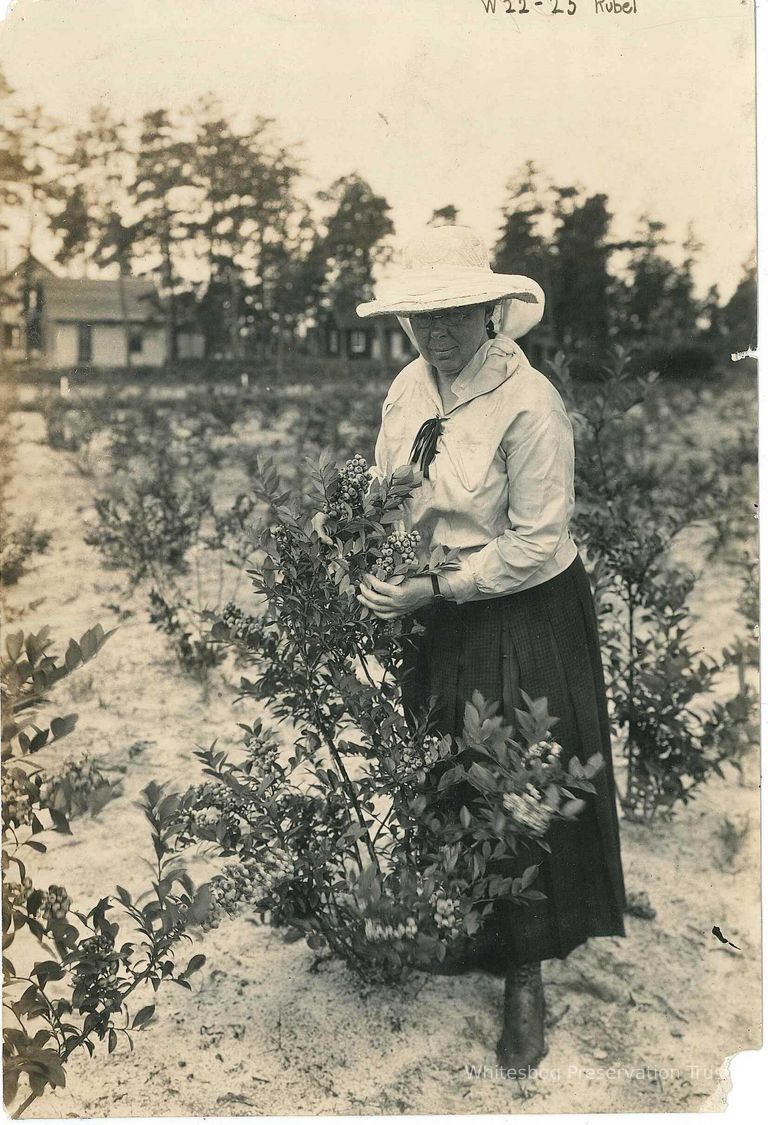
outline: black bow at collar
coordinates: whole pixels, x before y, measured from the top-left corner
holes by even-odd
[[[429,479],[429,467],[437,453],[437,443],[443,432],[443,424],[446,419],[436,416],[424,422],[418,431],[414,440],[409,460],[412,464],[418,464],[425,479]]]

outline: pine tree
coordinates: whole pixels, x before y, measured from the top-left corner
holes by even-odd
[[[177,360],[177,331],[179,295],[187,288],[179,264],[184,242],[188,237],[189,213],[185,193],[194,147],[180,132],[177,123],[165,109],[145,113],[141,119],[135,179],[130,186],[131,201],[138,215],[135,225],[135,249],[137,256],[146,255],[155,262],[162,294],[166,302],[167,363]]]
[[[612,216],[608,210],[606,194],[598,194],[587,197],[577,187],[561,187],[556,189],[554,216],[557,225],[554,234],[549,298],[557,340],[561,348],[581,353],[583,357],[590,360],[604,352],[608,342],[609,330],[609,307],[613,284],[609,269],[609,260],[615,248],[608,238]]]
[[[723,310],[722,318],[728,341],[729,349],[732,353],[745,351],[749,349],[756,350],[757,346],[757,272],[755,260],[751,259],[743,265],[744,274],[735,291]]]
[[[506,198],[502,210],[502,225],[493,252],[493,268],[498,272],[530,276],[543,287],[546,299],[543,319],[536,332],[551,338],[555,332],[553,306],[550,300],[553,272],[553,250],[550,231],[554,224],[551,213],[554,205],[553,190],[533,161],[527,161],[509,181],[506,188]]]
[[[345,312],[372,296],[375,269],[391,259],[392,251],[389,239],[394,233],[394,226],[390,217],[390,206],[385,198],[376,194],[369,183],[355,172],[336,180],[327,191],[319,193],[319,200],[330,207],[314,253],[315,260],[323,261],[325,278],[322,288],[321,305]],[[378,320],[374,327],[378,334],[380,354],[386,354],[383,325]]]
[[[117,267],[125,343],[126,364],[131,365],[130,327],[124,280],[131,272],[137,228],[125,218],[129,210],[127,186],[135,174],[135,157],[128,146],[126,125],[113,117],[108,109],[97,105],[91,110],[87,127],[77,131],[65,160],[62,182],[65,195],[63,208],[52,222],[52,228],[61,238],[55,260],[69,266],[79,261],[83,276],[88,276],[92,268]]]
[[[325,221],[325,231],[322,237],[322,248],[329,274],[325,295],[331,300],[349,298],[359,302],[371,296],[375,267],[391,258],[391,247],[386,241],[395,231],[389,214],[390,206],[384,197],[376,195],[368,182],[354,172],[336,180],[327,191],[319,193],[320,201],[330,205],[331,210]]]
[[[27,179],[27,169],[24,161],[22,137],[13,116],[13,97],[14,91],[7,81],[3,72],[0,69],[0,106],[2,110],[0,117],[0,202],[4,207],[16,207],[22,203],[21,187]],[[0,222],[0,229],[8,229],[5,224]]]
[[[26,325],[25,337],[26,359],[30,358],[33,349],[41,346],[41,320],[33,273],[33,260],[41,234],[58,208],[62,197],[57,172],[61,124],[38,106],[26,107],[14,105],[12,88],[0,72],[0,97],[4,110],[4,123],[0,129],[0,199],[9,220],[0,224],[0,229],[14,229],[23,253],[20,277],[10,284],[13,289],[21,281],[22,304]],[[5,292],[2,297],[14,299],[12,294]]]
[[[665,224],[643,215],[634,239],[626,244],[630,251],[625,270],[624,282],[618,290],[615,305],[616,335],[644,350],[647,359],[662,369],[692,370],[692,365],[700,369],[711,366],[703,349],[717,346],[714,330],[719,314],[717,293],[712,290],[704,302],[695,293],[694,268],[701,248],[691,228],[682,246],[683,260],[677,265],[668,251],[673,249],[673,242],[667,237]]]
[[[527,161],[507,185],[505,202],[502,209],[502,226],[493,252],[494,268],[498,272],[529,275],[545,287],[551,272],[551,241],[544,227],[552,225],[549,218],[554,202],[552,190],[533,161]]]
[[[294,152],[276,139],[273,120],[258,116],[246,129],[234,129],[214,99],[204,98],[187,112],[188,132],[193,139],[188,180],[194,201],[187,227],[197,261],[197,272],[203,279],[198,286],[200,313],[209,352],[222,348],[235,357],[241,353],[243,335],[259,330],[269,339],[273,329],[295,303],[295,295],[284,292],[284,285],[294,285],[286,275],[284,262],[289,251],[300,256],[306,227],[306,209],[297,198],[296,185],[302,169]]]

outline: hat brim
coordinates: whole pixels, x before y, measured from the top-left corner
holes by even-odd
[[[356,311],[361,318],[390,314],[407,316],[422,312],[437,311],[443,309],[489,303],[503,299],[514,299],[526,304],[544,305],[543,293],[538,285],[530,279],[498,274],[486,274],[482,277],[463,282],[452,291],[447,293],[441,286],[434,294],[425,293],[417,297],[412,292],[389,296],[385,299],[378,298],[358,305]]]

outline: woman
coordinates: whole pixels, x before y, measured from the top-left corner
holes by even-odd
[[[422,468],[423,480],[409,503],[408,516],[427,548],[439,545],[460,550],[458,567],[439,576],[416,577],[395,586],[369,575],[360,590],[360,601],[384,621],[415,613],[424,626],[402,687],[405,706],[416,711],[437,697],[437,725],[443,733],[460,734],[465,703],[476,689],[488,700],[499,701],[510,723],[524,691],[533,698],[546,696],[565,759],[601,753],[606,763],[595,780],[597,791],[576,821],[554,823],[546,837],[552,852],[520,857],[540,864],[537,884],[547,898],[525,906],[499,902],[471,966],[506,973],[504,1028],[496,1049],[500,1065],[518,1070],[535,1067],[546,1052],[541,961],[565,955],[592,936],[623,935],[624,892],[608,719],[595,611],[588,579],[568,528],[573,508],[573,433],[560,397],[545,376],[532,368],[515,340],[540,320],[545,302],[541,288],[530,279],[492,273],[484,243],[467,227],[429,227],[406,251],[402,271],[377,289],[376,300],[357,307],[360,317],[395,312],[421,354],[397,376],[383,405],[375,471],[384,474],[411,460]]]

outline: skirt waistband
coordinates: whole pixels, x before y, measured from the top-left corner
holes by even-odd
[[[459,604],[449,601],[442,601],[429,605],[416,614],[417,619],[424,623],[433,622],[437,618],[491,616],[503,612],[506,606],[515,605],[519,607],[522,601],[538,602],[555,598],[576,580],[581,579],[589,582],[581,556],[577,554],[573,561],[561,572],[545,582],[517,591],[491,598],[472,600]]]

